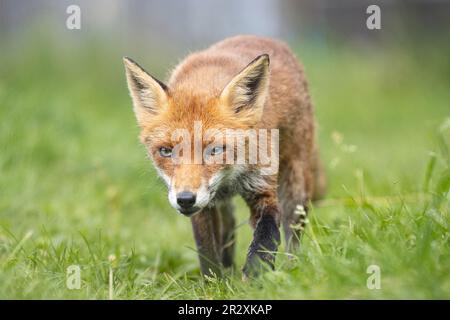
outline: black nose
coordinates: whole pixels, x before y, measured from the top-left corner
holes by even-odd
[[[184,191],[177,194],[177,202],[182,208],[186,209],[190,208],[195,204],[196,198],[195,194],[191,193],[193,192],[188,192]]]

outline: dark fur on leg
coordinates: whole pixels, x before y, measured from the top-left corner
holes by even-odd
[[[266,211],[262,213],[261,217],[258,222],[255,229],[252,242],[248,251],[246,264],[243,269],[244,276],[248,277],[256,275],[260,273],[264,266],[261,262],[265,263],[272,269],[274,269],[275,253],[280,243],[280,234],[278,225],[273,215]]]

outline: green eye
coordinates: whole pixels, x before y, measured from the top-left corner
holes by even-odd
[[[172,155],[172,148],[162,147],[160,149],[159,147],[159,152],[162,157],[171,157]]]
[[[223,153],[224,149],[224,147],[220,146],[215,146],[217,147],[213,147],[210,151],[211,152],[209,152],[211,156],[217,155]]]

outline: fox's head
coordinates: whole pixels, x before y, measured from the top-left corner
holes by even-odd
[[[189,216],[199,211],[211,203],[221,185],[237,176],[243,168],[243,164],[237,165],[225,156],[235,157],[236,144],[231,146],[225,142],[230,130],[234,132],[253,128],[261,119],[269,85],[269,57],[265,53],[253,60],[241,71],[235,75],[219,90],[205,90],[205,82],[209,79],[194,78],[171,85],[166,85],[152,76],[131,59],[124,58],[127,80],[138,124],[141,129],[140,138],[161,177],[168,187],[169,200],[172,206],[182,214]]]

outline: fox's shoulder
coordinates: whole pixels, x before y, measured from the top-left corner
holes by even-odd
[[[267,37],[258,36],[254,35],[238,35],[231,37],[227,38],[210,46],[208,50],[222,50],[233,51],[237,53],[241,52],[252,51],[260,51],[267,54],[276,53],[279,51],[289,49],[287,44],[280,40]]]

